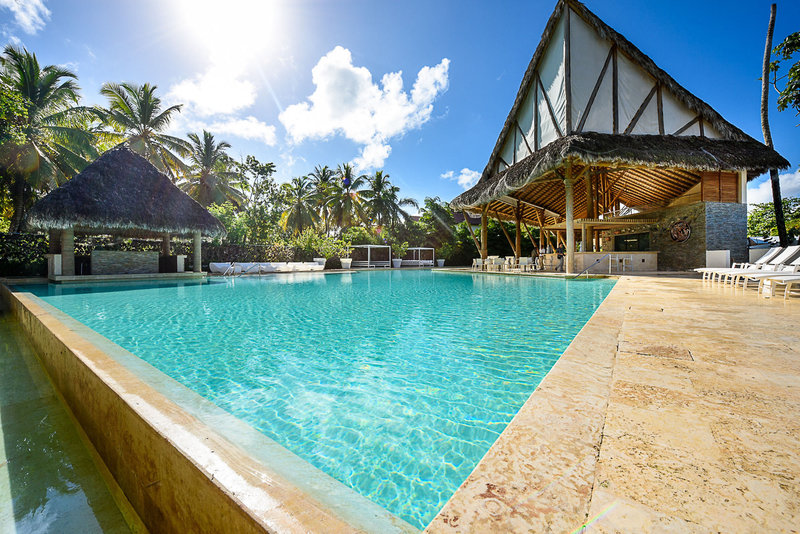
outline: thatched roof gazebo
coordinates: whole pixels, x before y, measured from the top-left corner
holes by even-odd
[[[74,234],[105,234],[128,237],[163,238],[165,256],[169,254],[170,235],[194,237],[194,271],[200,272],[200,253],[202,236],[216,237],[225,235],[226,230],[217,218],[173,184],[170,179],[141,156],[122,144],[106,152],[73,178],[38,201],[29,211],[26,221],[29,229],[46,230],[60,232],[62,261],[61,270],[65,276],[74,275]]]
[[[574,267],[575,231],[580,229],[583,251],[600,250],[599,230],[638,223],[635,214],[648,221],[679,217],[671,208],[696,202],[746,204],[746,182],[770,168],[787,168],[789,162],[727,121],[708,104],[686,90],[642,52],[576,0],[559,0],[524,76],[517,95],[478,184],[451,201],[452,208],[481,214],[484,228],[488,217],[517,221],[517,243],[509,242],[518,256],[521,240],[520,224],[539,227],[542,244],[552,237],[567,247],[567,271]],[[744,231],[746,214],[744,207],[713,207],[714,211],[736,219],[736,226]],[[472,235],[483,257],[487,254],[484,231],[481,240]],[[715,235],[704,246],[721,247]]]

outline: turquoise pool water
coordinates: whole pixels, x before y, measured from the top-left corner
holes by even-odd
[[[24,288],[72,316],[241,419],[312,464],[417,527],[424,527],[465,479],[615,284],[613,280],[576,281],[412,270],[339,274],[296,274],[209,280],[201,282],[85,286],[31,286]]]

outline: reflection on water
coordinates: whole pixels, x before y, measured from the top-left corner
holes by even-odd
[[[0,437],[0,532],[39,533],[63,533],[126,532],[130,531],[71,422],[21,332],[8,316],[0,316]]]

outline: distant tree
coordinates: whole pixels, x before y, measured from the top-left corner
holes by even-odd
[[[108,82],[101,87],[101,94],[109,99],[109,108],[95,108],[95,112],[107,126],[106,135],[117,142],[125,141],[131,149],[141,155],[161,171],[177,181],[179,174],[187,170],[180,156],[187,156],[191,149],[190,145],[183,139],[163,133],[175,115],[180,112],[182,105],[174,105],[162,110],[161,100],[155,94],[157,86],[147,83],[140,85],[129,83],[120,84]]]
[[[284,231],[293,234],[298,234],[307,229],[313,228],[318,220],[316,209],[316,203],[315,192],[311,182],[306,176],[291,179],[290,183],[283,186],[286,191],[286,201],[288,206],[281,219],[281,225]]]
[[[418,207],[418,203],[413,198],[400,198],[399,194],[400,188],[392,184],[389,180],[389,175],[378,169],[373,176],[367,178],[368,187],[360,193],[365,200],[366,212],[375,224],[382,226],[387,225],[393,228],[401,218],[408,219],[410,215],[402,208],[409,206]]]
[[[5,133],[7,137],[0,152],[0,174],[8,185],[8,195],[12,209],[9,231],[20,232],[26,204],[33,200],[35,192],[45,192],[62,183],[84,168],[97,154],[94,144],[94,135],[82,127],[87,111],[77,105],[80,98],[76,75],[68,69],[52,65],[41,67],[36,56],[26,49],[8,45],[0,58],[2,65],[0,76],[4,95]]]
[[[768,237],[777,235],[777,228],[773,203],[760,203],[753,204],[748,215],[748,235],[756,237]],[[786,219],[786,224],[789,236],[796,236],[800,234],[800,197],[790,197],[782,199],[783,205],[783,209]]]
[[[318,207],[318,212],[321,220],[323,221],[325,234],[327,235],[329,231],[330,215],[330,209],[327,203],[332,188],[332,184],[336,177],[336,173],[326,165],[317,165],[313,172],[309,173],[308,178],[310,179],[315,191],[315,195]]]
[[[787,73],[779,77],[778,72],[782,61],[790,60],[794,54],[800,52],[800,32],[796,32],[789,35],[779,44],[773,49],[772,54],[780,59],[772,61],[769,66],[769,70],[773,75],[772,83],[779,94],[777,105],[779,111],[783,111],[789,107],[793,108],[797,111],[796,115],[800,115],[800,57],[790,66]],[[779,82],[784,82],[783,90],[779,86]]]
[[[241,210],[241,216],[244,224],[247,229],[245,242],[267,243],[275,240],[280,227],[280,219],[286,208],[285,193],[272,177],[275,171],[275,165],[271,162],[263,163],[253,156],[249,154],[244,161],[234,163],[233,169],[239,176],[240,182],[249,184],[248,195]]]
[[[771,4],[770,19],[768,25],[767,36],[762,65],[761,119],[761,125],[765,143],[769,148],[773,148],[773,142],[770,130],[768,116],[768,93],[770,62],[770,56],[776,13],[776,4]],[[773,196],[773,201],[777,228],[780,244],[784,247],[788,245],[788,240],[782,206],[779,176],[777,167],[769,170]]]
[[[429,238],[429,244],[435,248],[439,248],[453,239],[453,229],[455,225],[455,219],[453,214],[448,205],[438,197],[426,197],[421,212],[420,222]]]
[[[342,230],[368,220],[361,199],[359,189],[366,183],[366,175],[356,175],[353,167],[349,164],[340,164],[336,171],[336,179],[331,182],[331,187],[325,205],[329,212],[331,222]]]
[[[190,144],[189,159],[191,163],[185,178],[178,186],[202,205],[206,207],[212,204],[222,204],[229,202],[236,207],[241,207],[245,200],[245,195],[243,191],[248,185],[242,182],[240,175],[231,169],[234,163],[225,151],[230,148],[230,144],[224,141],[216,142],[213,135],[204,129],[202,139],[195,133],[188,134]]]

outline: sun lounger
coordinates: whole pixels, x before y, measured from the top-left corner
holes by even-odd
[[[223,274],[230,269],[232,263],[228,262],[225,263],[221,262],[215,262],[209,264],[209,269],[211,273],[216,274]]]
[[[722,272],[727,272],[735,270],[748,269],[757,269],[764,265],[769,263],[780,254],[784,250],[783,247],[773,247],[766,252],[763,256],[751,264],[752,263],[743,263],[735,264],[730,268],[709,267],[703,268],[698,268],[694,269],[695,272],[699,272],[703,274],[703,280],[707,280],[710,278],[713,282],[715,277]]]
[[[766,263],[758,264],[745,264],[736,268],[726,269],[718,269],[711,271],[711,280],[714,281],[714,278],[725,283],[741,275],[767,270],[773,270],[787,264],[789,261],[793,260],[796,255],[800,254],[800,245],[796,245],[785,248]]]
[[[234,268],[239,268],[239,273],[244,274],[258,274],[260,271],[260,263],[246,263],[234,262]]]
[[[743,288],[747,288],[749,281],[758,281],[775,276],[778,274],[793,274],[800,271],[800,254],[790,262],[781,265],[773,266],[768,265],[759,270],[739,272],[732,276],[733,284],[734,288],[741,279],[743,283]]]
[[[773,277],[766,278],[762,280],[759,286],[759,290],[762,296],[768,296],[766,289],[769,285],[770,295],[774,293],[774,287],[777,285],[784,285],[784,301],[791,293],[795,285],[800,286],[800,273],[794,273],[792,274],[777,274]]]

